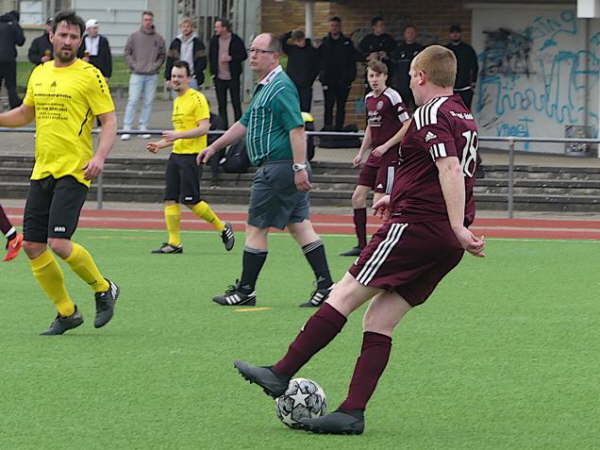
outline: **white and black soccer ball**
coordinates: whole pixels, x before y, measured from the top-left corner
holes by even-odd
[[[292,428],[298,428],[300,424],[299,420],[306,418],[315,418],[327,414],[327,409],[326,396],[320,385],[309,379],[301,378],[297,378],[291,380],[285,393],[275,400],[277,417],[286,425]]]

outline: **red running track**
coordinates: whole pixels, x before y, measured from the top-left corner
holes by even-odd
[[[583,239],[600,240],[600,220],[525,219],[481,218],[476,220],[471,228],[476,234],[488,237],[515,238],[575,239]],[[82,211],[79,226],[85,228],[144,229],[164,230],[165,225],[162,211],[148,211],[108,209],[104,210],[86,209]],[[311,219],[317,232],[324,234],[355,234],[351,215],[321,214],[312,214]],[[212,227],[189,212],[183,212],[181,222],[183,230],[211,230]],[[221,213],[221,218],[232,223],[236,231],[243,231],[246,217],[246,213]],[[15,225],[21,225],[23,211],[19,208],[4,208]],[[376,217],[369,218],[368,231],[374,234],[381,222]]]

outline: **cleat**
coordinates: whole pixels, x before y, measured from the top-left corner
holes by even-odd
[[[287,375],[280,374],[270,367],[265,367],[251,366],[240,360],[235,360],[234,365],[242,377],[250,383],[256,384],[263,388],[263,391],[268,395],[274,398],[277,398],[284,394],[288,387],[290,379]]]
[[[131,134],[122,134],[120,139],[122,140],[120,141],[129,141],[131,138]]]
[[[222,231],[221,234],[221,238],[225,247],[226,251],[230,251],[234,246],[235,242],[235,238],[233,228],[231,224],[232,223],[227,222],[225,223],[225,227]]]
[[[362,250],[362,248],[355,246],[349,250],[340,254],[339,256],[347,256],[352,257],[359,256]]]
[[[301,307],[320,307],[324,301],[328,298],[335,285],[336,284],[331,284],[329,287],[320,289],[316,288],[308,301],[299,305]]]
[[[95,295],[96,309],[96,313],[94,325],[95,328],[100,328],[107,324],[113,317],[115,305],[120,293],[119,287],[114,283],[108,279],[105,280],[109,283],[109,290],[102,292],[97,292]]]
[[[353,434],[358,435],[363,433],[365,424],[364,421],[364,414],[363,410],[345,411],[339,410],[321,417],[309,419],[307,418],[300,419],[301,427],[303,430],[315,433],[330,434],[344,434],[348,435]]]
[[[183,253],[183,245],[175,246],[168,243],[163,243],[160,248],[151,251],[152,254],[179,254]]]
[[[41,335],[60,335],[64,334],[68,330],[76,328],[81,325],[84,321],[82,314],[78,310],[76,305],[74,313],[69,316],[65,317],[58,315],[56,317],[47,330],[39,334]]]
[[[236,280],[236,284],[229,287],[223,295],[213,297],[213,301],[224,306],[256,306],[256,296],[255,291],[251,291],[248,289],[243,289],[240,285],[239,280]]]
[[[17,233],[12,239],[7,242],[6,246],[7,252],[3,260],[5,262],[11,261],[12,259],[16,258],[19,252],[23,245],[23,234]]]

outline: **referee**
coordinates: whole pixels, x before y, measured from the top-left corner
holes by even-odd
[[[320,306],[329,295],[333,286],[323,243],[315,232],[309,218],[309,167],[306,160],[306,139],[296,86],[280,67],[281,44],[279,39],[270,32],[256,36],[249,51],[251,68],[257,75],[259,81],[248,109],[238,122],[198,156],[198,163],[204,163],[218,150],[240,140],[245,136],[248,155],[252,164],[258,166],[251,192],[241,278],[223,294],[212,298],[216,303],[226,306],[246,305],[253,307],[256,303],[255,284],[268,255],[268,228],[273,227],[283,230],[286,226],[292,236],[301,247],[316,277],[316,288],[308,301],[300,306]]]
[[[58,13],[54,20],[50,38],[53,44],[54,59],[36,67],[30,77],[25,98],[21,106],[0,115],[0,126],[19,127],[36,120],[35,160],[24,215],[24,249],[29,259],[33,274],[48,297],[53,301],[58,314],[44,335],[59,335],[82,324],[84,319],[65,288],[63,272],[48,246],[95,292],[96,314],[94,326],[99,329],[111,320],[119,293],[119,287],[102,275],[89,252],[83,247],[70,239],[77,227],[79,216],[92,180],[100,174],[115,141],[117,128],[113,102],[104,77],[93,65],[76,58],[85,28],[83,20],[69,9]],[[99,146],[93,155],[91,132],[96,115],[102,124]]]

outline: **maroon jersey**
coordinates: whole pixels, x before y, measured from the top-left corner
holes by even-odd
[[[367,115],[367,122],[370,129],[372,144],[372,148],[376,148],[389,140],[400,130],[402,123],[409,119],[406,108],[399,93],[393,89],[388,87],[378,97],[372,92],[366,95],[365,100]],[[394,165],[398,159],[398,147],[394,146],[387,151],[382,157],[376,157],[371,154],[365,163],[370,166],[383,166]]]
[[[402,164],[397,168],[391,195],[391,206],[392,217],[408,223],[449,220],[435,162],[439,158],[457,156],[465,178],[465,225],[472,224],[475,214],[475,204],[473,196],[478,143],[477,128],[473,116],[465,106],[458,94],[447,97],[436,97],[415,111],[411,124],[401,144]]]

